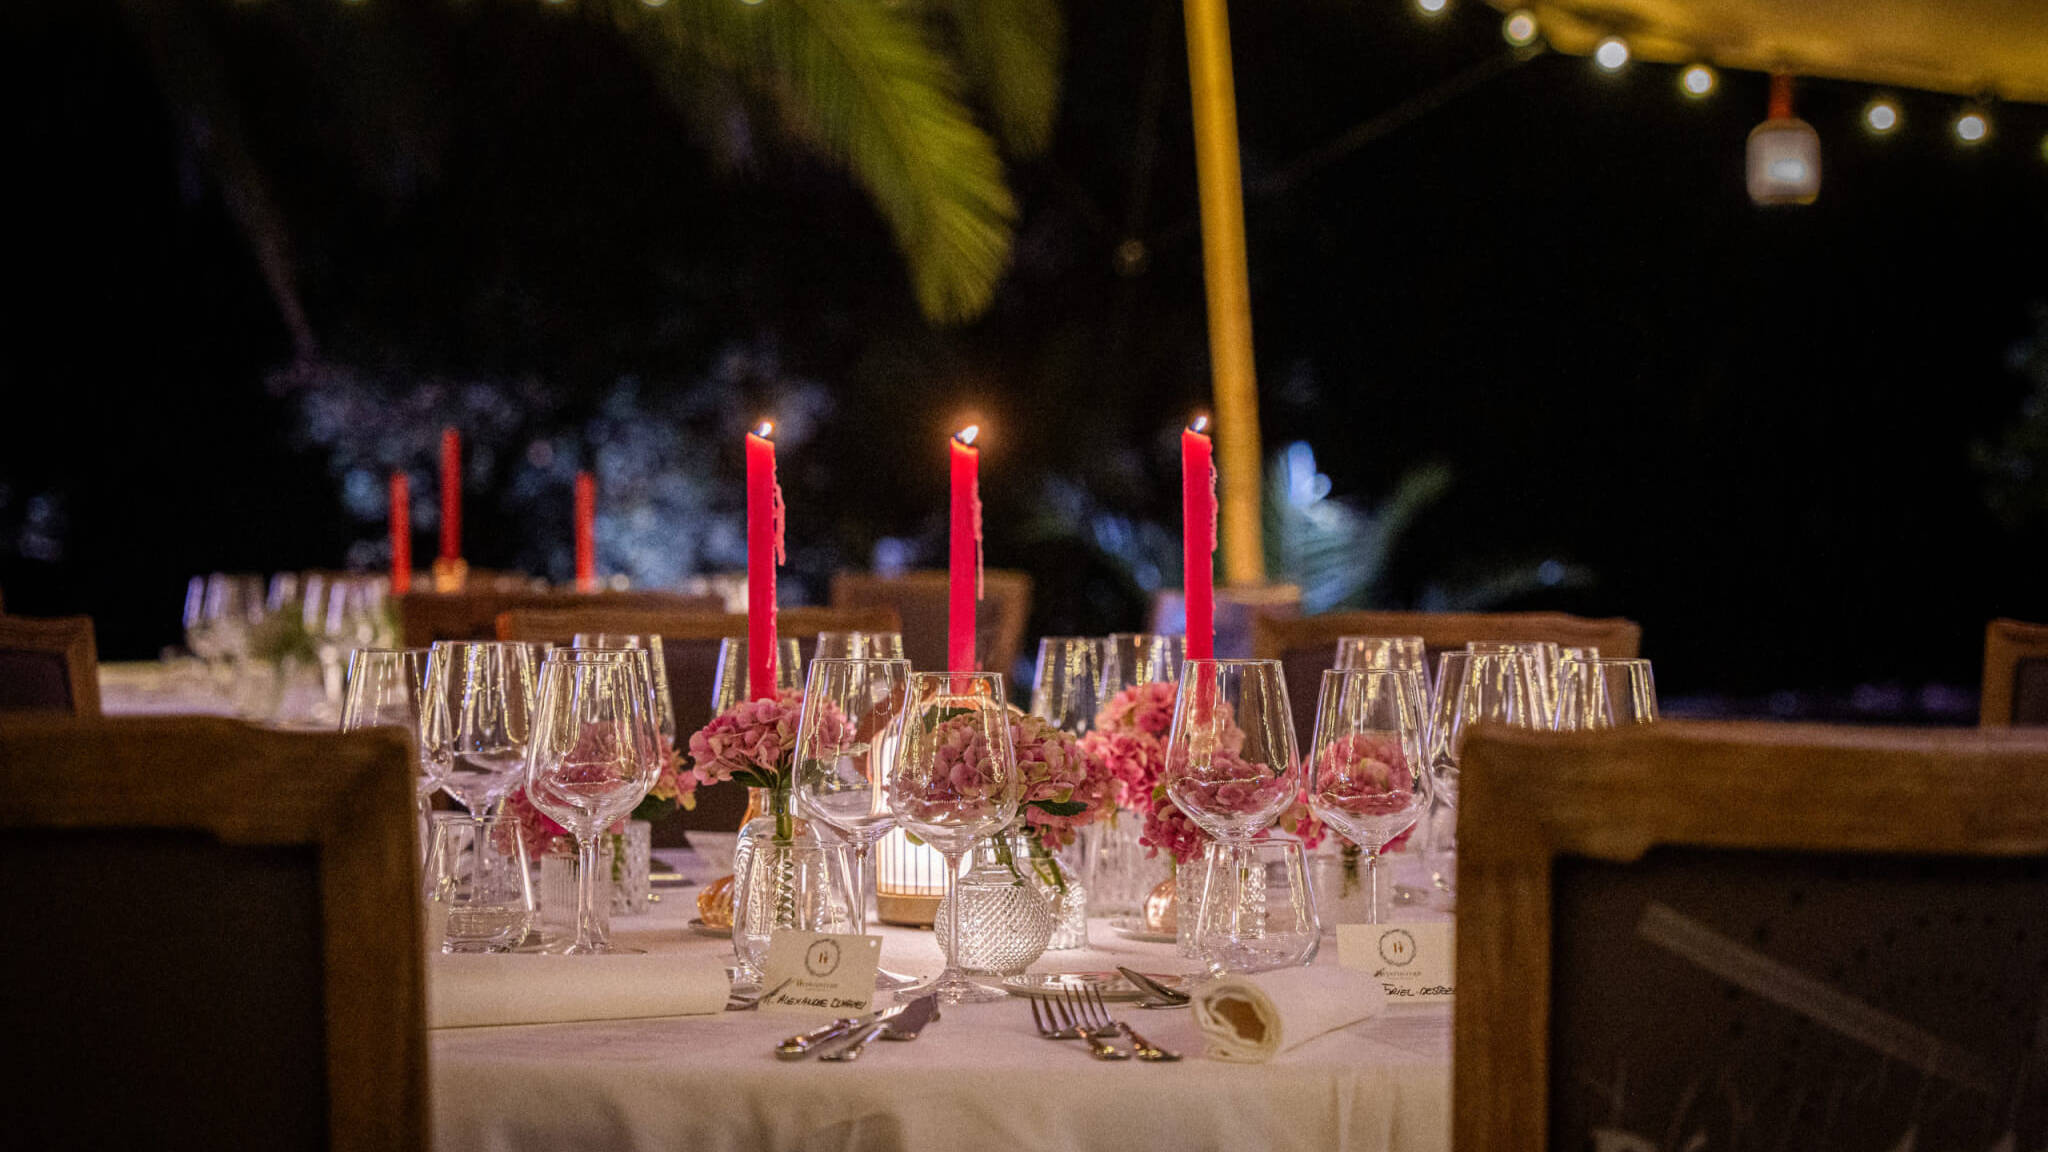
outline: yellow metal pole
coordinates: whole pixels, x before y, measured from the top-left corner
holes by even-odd
[[[1231,585],[1258,585],[1264,582],[1260,493],[1263,481],[1238,143],[1226,0],[1184,0],[1196,149],[1221,490],[1221,531],[1225,578]]]

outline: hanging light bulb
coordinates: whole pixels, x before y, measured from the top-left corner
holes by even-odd
[[[1897,105],[1888,98],[1878,98],[1866,106],[1863,115],[1865,125],[1873,133],[1880,135],[1890,133],[1899,125],[1901,118]]]
[[[1538,36],[1539,26],[1536,16],[1525,8],[1511,13],[1503,20],[1502,30],[1505,40],[1514,47],[1523,48],[1532,45]]]
[[[1628,63],[1631,54],[1628,42],[1619,36],[1610,36],[1601,40],[1596,47],[1594,57],[1600,67],[1609,72],[1617,72]]]
[[[1967,107],[1953,122],[1953,131],[1958,140],[1967,145],[1974,145],[1988,138],[1991,129],[1988,115],[1979,108]]]
[[[1697,63],[1686,68],[1680,75],[1680,86],[1683,93],[1692,99],[1699,99],[1711,94],[1717,85],[1718,77],[1714,69],[1703,63]]]
[[[1759,205],[1811,204],[1818,196],[1821,177],[1821,158],[1818,136],[1812,126],[1792,115],[1792,79],[1790,75],[1776,72],[1772,75],[1769,117],[1750,132],[1747,147],[1747,186],[1750,197]]]

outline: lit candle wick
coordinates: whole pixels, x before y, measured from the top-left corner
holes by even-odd
[[[969,425],[956,433],[955,439],[964,445],[972,446],[977,438],[979,429],[978,425]]]
[[[1189,430],[1199,434],[1206,433],[1209,423],[1209,419],[1208,415],[1204,414],[1196,417],[1189,426]]]
[[[774,427],[771,421],[763,420],[754,430],[753,434],[763,439],[767,439],[772,438]]]

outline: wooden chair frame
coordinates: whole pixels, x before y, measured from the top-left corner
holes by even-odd
[[[1986,727],[2012,727],[2014,718],[2017,673],[2022,662],[2031,659],[2048,659],[2048,626],[2001,618],[1989,622],[1986,630],[1980,704],[1980,725]]]
[[[1555,612],[1503,613],[1455,613],[1359,611],[1295,617],[1261,615],[1254,620],[1254,656],[1264,659],[1279,659],[1284,653],[1323,645],[1333,650],[1337,638],[1348,635],[1419,636],[1430,650],[1463,648],[1470,642],[1518,642],[1551,641],[1564,646],[1596,646],[1603,656],[1631,658],[1640,654],[1641,626],[1625,618],[1590,618]]]
[[[318,852],[323,930],[329,1146],[337,1152],[424,1148],[426,1144],[427,1063],[424,1024],[424,960],[417,914],[415,826],[411,740],[400,732],[288,733],[208,717],[136,718],[84,722],[17,715],[0,722],[0,828],[158,828],[209,832],[228,845],[313,846]]]
[[[1669,722],[1625,731],[1557,734],[1486,728],[1470,735],[1463,754],[1457,950],[1458,995],[1454,1010],[1454,1146],[1464,1152],[1541,1152],[1548,1140],[1553,861],[1562,855],[1630,863],[1654,846],[2001,857],[2048,855],[2048,734]]]
[[[75,716],[97,718],[102,712],[99,685],[95,634],[92,619],[87,616],[40,619],[0,616],[0,650],[42,652],[60,656],[64,662]]]
[[[506,611],[530,609],[576,610],[589,609],[680,612],[717,611],[724,607],[721,598],[657,590],[640,590],[588,593],[473,590],[459,593],[412,592],[398,598],[400,630],[406,646],[425,647],[435,639],[489,639],[497,618]]]

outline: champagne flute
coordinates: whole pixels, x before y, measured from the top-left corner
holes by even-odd
[[[1658,716],[1656,693],[1650,662],[1644,659],[1597,658],[1567,659],[1560,664],[1559,701],[1556,723],[1558,731],[1577,731],[1613,728],[1657,722]]]
[[[1368,924],[1381,922],[1381,861],[1386,844],[1413,826],[1429,806],[1428,774],[1423,752],[1420,696],[1413,673],[1384,669],[1327,671],[1323,675],[1307,772],[1307,800],[1312,811],[1362,850],[1367,866]]]
[[[852,848],[851,902],[856,932],[867,935],[866,908],[870,849],[896,822],[885,787],[902,742],[911,666],[906,660],[822,658],[811,661],[794,751],[796,796],[804,816],[834,829]],[[917,981],[888,972],[878,972],[877,987],[890,991],[913,986]]]
[[[960,933],[957,876],[962,859],[978,838],[1006,828],[1016,814],[1021,786],[1015,764],[1002,676],[994,673],[911,673],[910,702],[900,752],[888,775],[887,792],[899,824],[939,851],[946,861],[946,906],[950,917],[945,972],[928,990],[946,1004],[1001,1000],[1007,994],[969,981],[958,965]]]
[[[720,642],[713,697],[713,715],[722,714],[738,704],[754,698],[748,655],[748,642],[745,638],[727,637]],[[803,685],[801,657],[798,640],[794,637],[780,637],[777,643],[776,688],[777,692],[801,690]]]
[[[475,816],[491,815],[519,781],[533,727],[536,692],[534,653],[525,643],[435,642],[429,653],[427,690],[429,701],[422,714],[422,745],[432,760],[443,789]]]
[[[1070,735],[1079,736],[1090,730],[1102,703],[1105,640],[1088,637],[1045,637],[1040,641],[1031,702],[1031,713]]]
[[[639,951],[612,946],[597,913],[600,899],[609,903],[609,893],[599,893],[599,837],[637,805],[655,781],[660,765],[659,737],[644,657],[629,652],[588,649],[557,649],[542,666],[531,748],[524,777],[529,801],[575,836],[578,854],[575,940],[562,951],[568,955]]]
[[[855,659],[904,660],[902,637],[900,632],[822,631],[816,636],[811,660],[826,659]]]

